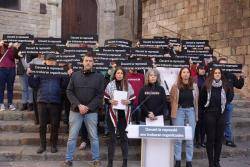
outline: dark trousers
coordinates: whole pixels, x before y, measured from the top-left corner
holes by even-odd
[[[220,161],[220,156],[222,147],[222,143],[224,134],[225,124],[225,114],[226,113],[222,114],[218,111],[207,111],[205,114],[205,126],[207,138],[206,148],[210,167],[211,165],[212,167],[214,163],[216,163]]]
[[[7,94],[8,104],[12,104],[13,102],[13,90],[14,84],[16,73],[15,68],[0,68],[0,104],[4,103],[4,92],[7,84]]]
[[[35,114],[35,123],[39,124],[39,117],[37,105],[37,89],[33,89],[33,107]]]
[[[127,160],[128,156],[128,139],[127,135],[125,131],[127,125],[125,117],[125,112],[123,111],[118,111],[118,119],[117,132],[119,132],[120,136],[120,140],[122,153],[124,161],[125,160]],[[113,161],[114,156],[115,152],[115,149],[117,137],[115,132],[115,128],[111,120],[110,116],[109,114],[108,121],[108,125],[109,131],[108,148],[108,159],[109,161]]]
[[[63,106],[62,107],[62,111],[64,107],[64,118],[63,119],[64,123],[67,123],[68,125],[69,119],[70,107],[71,105],[69,99],[67,98],[66,91],[62,92],[62,100],[61,98]]]
[[[199,119],[197,123],[196,122],[195,136],[195,140],[196,144],[203,144],[205,141],[205,117],[204,119],[205,115],[204,114],[206,113],[199,111],[198,116],[199,114]]]
[[[40,125],[39,131],[40,133],[40,138],[41,146],[45,148],[46,148],[46,140],[47,124],[50,120],[51,128],[50,140],[52,148],[57,146],[58,138],[58,132],[60,124],[61,107],[59,104],[43,103],[38,103],[37,105],[38,109]]]

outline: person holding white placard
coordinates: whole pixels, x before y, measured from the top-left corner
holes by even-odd
[[[146,74],[145,77],[145,86],[140,90],[139,97],[139,103],[141,106],[142,111],[141,114],[141,124],[145,124],[145,119],[148,118],[152,121],[155,120],[157,116],[164,115],[164,109],[166,108],[167,102],[165,91],[163,87],[161,86],[160,85],[161,81],[160,80],[160,75],[158,70],[154,68],[155,69],[149,69]]]
[[[175,126],[185,126],[185,123],[189,122],[188,123],[192,128],[192,136],[194,136],[196,121],[198,121],[198,104],[199,92],[197,84],[195,83],[194,82],[191,76],[191,72],[190,69],[185,67],[186,68],[181,68],[180,72],[178,76],[177,81],[172,87],[170,92],[171,110],[171,117]],[[190,140],[186,141],[186,167],[192,167],[193,149],[194,151],[193,144],[193,140]],[[181,162],[182,144],[182,140],[176,140],[175,147],[175,161],[176,159],[175,167],[181,167]]]
[[[123,157],[123,162],[122,167],[127,167],[128,149],[128,138],[125,130],[130,120],[131,108],[132,100],[135,100],[134,91],[132,87],[128,82],[126,78],[125,71],[121,68],[117,68],[114,72],[114,78],[106,87],[104,96],[105,100],[109,105],[109,116],[107,121],[109,130],[110,131],[109,135],[108,148],[108,163],[107,167],[113,167],[113,160],[115,151],[116,137],[116,132],[119,131],[120,136],[122,153]],[[125,105],[125,109],[123,108]]]

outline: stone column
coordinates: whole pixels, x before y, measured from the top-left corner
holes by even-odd
[[[49,5],[48,8],[49,6],[51,10],[50,21],[50,27],[48,33],[49,36],[54,37],[61,37],[61,14],[62,0],[48,0],[47,3]]]
[[[100,46],[103,46],[105,40],[114,38],[115,26],[115,17],[116,5],[115,0],[97,0],[98,10],[98,28],[99,42]]]

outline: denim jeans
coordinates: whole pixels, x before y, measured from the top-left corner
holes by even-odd
[[[91,145],[92,159],[94,160],[98,160],[100,159],[99,150],[99,141],[97,129],[98,118],[98,114],[96,113],[91,113],[83,115],[77,112],[70,111],[69,122],[69,136],[67,144],[66,159],[67,161],[71,161],[73,160],[73,156],[76,148],[77,140],[80,128],[81,128],[83,120],[84,121],[85,125],[87,129]]]
[[[21,100],[22,104],[29,103],[33,103],[33,98],[32,89],[33,88],[29,87],[28,82],[28,77],[25,73],[24,75],[20,75],[19,77],[21,85],[22,94],[22,98]]]
[[[4,93],[6,85],[7,83],[7,92],[8,104],[12,104],[13,100],[13,89],[15,78],[16,73],[15,68],[0,68],[0,104],[4,103]]]
[[[177,126],[184,126],[186,122],[187,123],[192,127],[192,135],[194,138],[195,126],[196,126],[195,113],[194,108],[178,108],[176,118],[174,119],[173,120],[174,125]],[[192,161],[193,155],[193,140],[187,140],[186,143],[186,160],[188,161]],[[182,140],[176,140],[175,147],[175,160],[179,161],[181,160],[182,148]]]
[[[233,108],[233,104],[230,103],[226,105],[226,112],[225,110],[226,114],[226,123],[225,130],[224,134],[225,132],[225,137],[227,141],[233,141],[232,126],[232,116]]]

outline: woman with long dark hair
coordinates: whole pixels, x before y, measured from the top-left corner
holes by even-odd
[[[202,89],[201,94],[201,106],[203,107],[203,111],[205,111],[205,127],[207,138],[206,149],[209,163],[209,167],[220,167],[220,157],[225,126],[225,107],[228,101],[228,94],[230,91],[229,86],[228,88],[227,82],[223,77],[221,69],[217,68],[216,68],[214,69],[213,69],[209,76],[206,80],[205,85]]]
[[[116,132],[118,131],[120,136],[122,153],[123,157],[123,162],[122,167],[127,167],[128,149],[128,138],[126,133],[125,130],[129,122],[131,109],[130,105],[132,104],[132,100],[135,98],[134,93],[134,91],[132,87],[127,80],[126,75],[124,69],[118,67],[118,68],[115,69],[113,79],[106,87],[104,96],[106,100],[105,100],[109,105],[109,116],[107,121],[109,130],[110,131],[109,135],[108,148],[108,167],[113,167],[113,160],[115,151],[116,139]],[[121,91],[126,91],[127,93],[127,99],[121,100],[121,103],[126,106],[126,110],[114,109],[112,107],[118,105],[119,102],[115,99],[114,98],[114,93],[116,90]]]
[[[171,117],[175,126],[184,126],[186,122],[192,127],[192,136],[194,136],[196,122],[198,119],[198,103],[199,93],[197,85],[194,82],[191,76],[191,72],[190,69],[185,67],[186,68],[181,68],[181,69],[178,76],[177,81],[172,87],[170,92],[171,110]],[[193,149],[193,140],[188,140],[190,141],[186,141],[186,167],[192,167]],[[181,165],[182,142],[182,141],[183,140],[176,140],[175,147],[175,161],[176,159],[175,167],[180,167]]]

